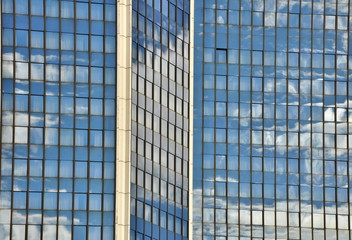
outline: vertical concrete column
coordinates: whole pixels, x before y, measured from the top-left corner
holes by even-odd
[[[193,240],[193,121],[194,113],[193,115],[194,105],[194,99],[193,95],[194,87],[194,35],[194,1],[190,0],[190,85],[189,83],[190,89],[190,115],[189,113],[190,121],[190,126],[189,139],[190,137],[189,144],[189,199],[189,228],[188,226],[189,232],[189,240]]]
[[[130,176],[131,154],[131,92],[132,48],[132,0],[119,0],[117,4],[117,79],[116,90],[117,94],[116,129],[116,181],[115,226],[115,239],[128,240],[130,239]]]

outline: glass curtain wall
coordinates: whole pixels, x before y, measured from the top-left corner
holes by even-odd
[[[351,2],[346,0],[307,1],[291,0],[204,0],[195,2],[195,52],[194,83],[195,87],[194,128],[194,218],[193,239],[351,239],[350,213],[351,193],[349,184],[351,164],[351,107],[350,103],[352,90],[351,77],[351,44],[350,20]]]
[[[133,15],[132,64],[132,142],[131,173],[131,239],[170,239],[188,239],[188,173],[189,155],[188,151],[189,143],[189,6],[189,0],[133,0]]]
[[[116,30],[116,1],[110,0],[75,1],[41,0],[2,0],[2,37],[1,42],[2,52],[1,133],[0,239],[114,239],[115,144]]]

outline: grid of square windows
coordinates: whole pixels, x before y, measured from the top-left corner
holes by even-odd
[[[132,72],[132,156],[131,179],[131,239],[188,239],[188,175],[189,119],[189,1],[162,0],[133,1],[133,7]]]
[[[114,239],[115,147],[116,31],[116,1],[110,0],[75,1],[41,0],[3,0],[2,5],[2,92],[1,133],[0,238],[4,239]]]
[[[261,239],[266,238],[275,239],[350,239],[350,185],[351,111],[349,103],[352,85],[349,81],[351,75],[350,28],[350,1],[345,0],[307,1],[269,0],[243,0],[239,1],[217,0],[198,1],[196,5],[200,10],[195,12],[195,53],[194,84],[203,90],[194,92],[194,194],[194,238],[213,239]]]

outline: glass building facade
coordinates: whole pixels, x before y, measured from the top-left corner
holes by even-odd
[[[1,132],[0,239],[114,239],[115,181],[115,99],[116,75],[116,0],[69,1],[63,0],[2,0],[1,41],[2,49],[1,100]]]
[[[145,1],[87,0],[3,0],[1,6],[1,126],[0,193],[0,239],[55,239],[104,240],[127,238],[116,230],[125,231],[127,225],[131,239],[188,239],[189,195],[190,47],[190,2],[186,0],[149,0]],[[125,207],[119,204],[127,194],[130,198]],[[118,167],[122,162],[128,163],[126,169]],[[131,57],[128,53],[131,45]],[[129,171],[120,173],[121,169]]]
[[[352,90],[351,77],[351,2],[346,0],[289,0],[201,0],[195,2],[194,63],[194,106],[193,235],[195,239],[351,239],[350,213],[351,205],[350,173],[351,167],[351,94]]]
[[[189,91],[190,83],[189,79],[190,23],[190,2],[186,0],[140,0],[132,2],[132,129],[131,182],[131,239],[168,239],[173,240],[188,239],[188,226],[189,160]]]
[[[0,239],[120,239],[116,227],[119,223],[119,183],[128,179],[124,194],[128,197],[126,222],[122,223],[132,240],[155,239],[274,239],[352,239],[350,178],[352,138],[351,82],[351,1],[342,0],[195,0],[193,14],[188,0],[1,0],[1,90]],[[123,137],[119,136],[122,111],[126,111],[127,126]],[[125,105],[119,107],[119,91],[127,88]],[[121,161],[127,163],[128,174],[117,174]],[[121,36],[128,32],[124,40],[129,41],[124,50]],[[120,154],[120,146],[126,147],[127,154]],[[194,47],[194,59],[191,59],[190,45]],[[121,56],[130,68],[118,62]],[[194,33],[190,32],[191,24],[194,15]],[[195,92],[191,93],[193,76]],[[192,127],[194,136],[190,139]]]

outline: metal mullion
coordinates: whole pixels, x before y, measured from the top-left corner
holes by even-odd
[[[239,42],[238,49],[238,79],[237,77],[238,85],[238,95],[237,99],[238,109],[238,114],[237,119],[238,117],[238,124],[237,122],[238,128],[238,142],[237,140],[238,148],[237,156],[238,160],[237,166],[238,172],[238,179],[240,180],[240,175],[241,170],[240,167],[241,153],[240,155],[241,147],[240,139],[241,133],[240,135],[241,130],[241,126],[240,122],[241,118],[240,97],[240,93],[241,93],[240,89],[241,83],[240,85],[241,71],[240,73],[241,67],[241,57],[240,59],[242,49],[241,48],[241,28],[242,26],[239,22],[238,27],[238,44]],[[240,208],[241,204],[240,191],[241,181],[238,181],[237,197],[238,199],[238,207],[237,211],[238,215],[238,237],[242,236],[241,235],[241,219]],[[242,14],[242,10],[239,10],[239,20],[241,20]],[[239,0],[241,5],[244,0]]]
[[[226,13],[227,21],[226,25],[227,29],[227,37],[226,62],[226,73],[225,77],[226,81],[226,89],[225,87],[226,95],[226,124],[225,128],[226,144],[227,147],[226,152],[226,160],[225,164],[226,178],[226,187],[225,191],[226,191],[225,195],[226,199],[226,210],[225,208],[226,218],[225,222],[226,226],[227,226],[229,225],[228,216],[229,215],[228,210],[228,197],[229,199],[228,192],[229,183],[228,180],[228,172],[229,170],[228,165],[229,153],[228,146],[228,121],[227,123],[228,117],[228,109],[229,97],[228,90],[229,92],[228,84],[229,72],[228,74],[229,60],[228,62],[229,56],[229,52],[228,50],[229,46],[228,42],[229,32],[228,30],[229,26],[229,9],[226,9]],[[227,227],[226,234],[227,237],[228,235],[228,227]],[[189,56],[189,60],[192,61],[192,58],[191,60]],[[190,56],[190,55],[191,54],[187,55]],[[190,191],[192,191],[191,188]]]
[[[43,72],[43,91],[44,89],[43,96],[43,117],[44,121],[43,125],[43,150],[42,171],[42,180],[43,178],[42,185],[42,206],[41,227],[41,233],[40,240],[43,240],[44,226],[44,220],[45,210],[44,206],[45,200],[44,196],[45,194],[45,162],[46,158],[45,154],[46,150],[45,146],[46,146],[45,142],[46,132],[45,134],[46,126],[45,120],[46,118],[46,71],[46,41],[46,12],[46,1],[43,1],[43,15],[44,21],[43,42],[43,51],[44,55]]]
[[[140,125],[143,127],[144,139],[140,138],[143,142],[143,147],[144,149],[142,157],[144,162],[143,173],[142,180],[143,178],[143,184],[144,198],[146,198],[147,193],[147,190],[145,186],[146,184],[146,168],[147,160],[146,153],[147,149],[146,132],[146,117],[147,111],[145,107],[143,110],[143,125]],[[147,99],[146,92],[147,85],[146,83],[148,82],[147,78],[148,72],[147,74],[148,69],[147,62],[147,44],[145,44],[145,48],[143,45],[144,59],[144,71],[145,75],[143,79],[144,85],[144,90],[143,95],[141,92],[141,96],[142,94],[144,98],[143,104],[146,105],[146,97]],[[147,40],[147,36],[146,32],[147,30],[147,26],[146,26],[148,21],[147,14],[147,5],[148,4],[144,3],[145,8],[144,23],[144,30],[143,34],[144,34],[146,40]],[[167,185],[167,194],[166,198],[168,202],[169,201],[168,197],[169,183],[169,174],[168,172]],[[148,205],[144,199],[143,204],[143,219],[145,216],[145,206]],[[169,89],[167,92],[167,97],[168,101],[167,106],[167,110],[169,110],[168,105],[169,107]],[[169,69],[170,69],[169,65],[170,61],[168,59],[168,76],[170,73]],[[167,114],[168,118],[167,125],[168,130],[169,128],[169,114]],[[169,155],[170,153],[168,149],[167,154],[167,158],[169,161]],[[167,139],[169,142],[169,130],[167,133]],[[169,173],[169,164],[167,160],[167,169]],[[170,50],[168,46],[169,57],[170,59]],[[169,150],[169,143],[168,141],[167,147]],[[146,235],[145,230],[142,235]],[[168,83],[168,89],[169,87],[169,81]],[[139,93],[138,95],[138,101],[139,99]],[[169,42],[170,41],[170,37],[169,38]],[[170,35],[170,32],[168,32],[169,34]]]
[[[204,133],[203,135],[204,129],[204,112],[203,110],[201,121],[202,121],[202,125],[201,130],[202,128],[202,135],[201,133],[202,139],[202,146],[201,155],[202,167],[201,172],[203,177],[204,175]],[[202,228],[201,234],[203,238],[204,235],[204,230],[203,232],[204,222],[204,210],[203,212],[204,206],[204,191],[203,193],[204,185],[204,179],[202,176],[202,184],[201,182],[202,190],[201,201],[202,210],[201,212],[202,220],[201,224]],[[204,84],[202,84],[202,90],[201,88],[202,94],[202,108],[204,108]],[[203,1],[203,7],[201,10],[204,17],[205,12],[204,3]],[[202,36],[202,45],[204,46],[205,40],[204,34]],[[202,67],[204,70],[205,63],[204,65],[204,61],[202,61]],[[203,32],[204,33],[205,29],[203,24],[202,28]],[[204,79],[204,72],[202,72],[202,79]],[[202,59],[204,55],[204,48],[203,47]],[[194,174],[194,169],[191,169],[193,172]],[[190,203],[188,204],[194,204],[192,203],[194,202]]]
[[[191,57],[192,53],[194,56],[194,45],[192,41],[194,42],[194,36],[192,37],[191,31],[194,30],[192,23],[194,24],[194,18],[192,15],[191,10],[194,6],[194,2],[190,0],[189,5],[189,12],[186,11],[186,4],[188,3],[183,3],[185,6],[181,5],[182,15],[182,29],[184,30],[186,25],[185,22],[185,12],[187,17],[188,27],[184,33],[185,35],[188,30],[188,42],[184,40],[184,35],[181,40],[182,44],[181,54],[184,55],[185,49],[185,45],[187,45],[187,51],[188,71],[185,77],[184,70],[181,75],[182,99],[182,105],[184,104],[184,100],[185,90],[187,91],[188,117],[188,130],[186,139],[187,139],[188,158],[186,163],[182,159],[181,164],[182,180],[184,175],[184,164],[186,164],[187,169],[187,179],[190,180],[192,179],[192,187],[193,185],[193,173],[192,173],[194,164],[193,159],[193,155],[190,150],[194,143],[191,143],[194,130],[194,120],[190,119],[194,112],[194,97],[192,101],[190,96],[193,96],[193,92],[190,91],[194,89],[193,85],[194,83],[194,71],[192,71]],[[181,196],[182,208],[186,208],[193,211],[193,203],[191,203],[190,199],[194,200],[193,199],[193,189],[190,188],[190,181],[188,181],[187,192],[187,203],[186,207],[183,200],[183,190],[184,184],[182,181],[182,187]],[[189,232],[193,233],[193,230],[190,230],[189,227],[190,222],[193,222],[193,219],[186,219],[188,232],[187,236],[192,239],[193,235],[190,237]],[[184,218],[184,214],[182,212],[181,230],[182,228],[181,235],[185,237],[185,231],[183,222]],[[183,129],[181,129],[181,137],[180,141],[183,149],[184,145],[184,135],[185,133]],[[181,114],[184,115],[184,106],[182,106]],[[185,61],[183,61],[183,65],[185,65]],[[176,76],[176,83],[177,81],[177,75]],[[175,73],[177,74],[177,68]],[[187,81],[187,84],[184,82]],[[192,151],[193,153],[193,146]],[[227,224],[227,218],[226,221]]]
[[[300,95],[301,91],[300,90],[300,86],[299,82],[301,78],[301,43],[302,29],[298,28],[299,32],[298,45],[298,72],[297,81],[298,87],[297,92],[298,98],[297,100],[299,103],[297,107],[297,126],[298,127],[297,134],[297,140],[298,156],[297,161],[298,159],[298,194],[299,208],[299,212],[298,216],[299,220],[298,227],[299,225],[299,237],[301,240],[302,236],[302,228],[301,223],[302,217],[302,213],[301,208],[302,210],[301,189],[301,174],[302,176],[301,167],[301,161],[300,142],[301,144],[300,137],[301,130],[300,121]],[[301,19],[301,2],[299,2],[300,9],[299,12],[299,25],[300,27],[302,22]]]
[[[15,146],[15,95],[16,97],[15,90],[15,79],[16,73],[15,68],[16,58],[15,54],[16,44],[16,10],[15,12],[16,1],[13,1],[13,12],[12,10],[13,16],[13,34],[12,32],[13,38],[13,55],[14,53],[12,65],[13,69],[13,90],[12,94],[13,108],[12,115],[13,119],[12,132],[12,155],[11,159],[12,167],[11,186],[12,184],[11,195],[11,202],[10,215],[9,236],[12,237],[13,222],[14,208],[13,210],[14,202],[14,158],[15,150],[14,152]],[[1,67],[3,67],[3,62],[1,57],[2,66]],[[1,41],[3,44],[3,40],[1,37]],[[1,79],[1,86],[2,84],[2,77]],[[1,28],[1,34],[3,28]],[[2,11],[1,13],[1,18],[2,16]],[[2,23],[2,18],[0,22]],[[2,49],[2,45],[1,45],[1,51]],[[1,97],[2,95],[2,90],[1,92]],[[2,143],[1,145],[1,150],[2,148]],[[2,4],[0,4],[1,6],[2,8]],[[2,126],[1,129],[2,131]],[[2,68],[1,69],[2,72]]]
[[[348,214],[348,235],[350,239],[351,237],[351,217],[350,219],[351,213],[351,208],[350,204],[351,200],[350,193],[351,191],[350,186],[351,188],[349,181],[347,183],[348,189],[347,187],[348,192],[347,197],[348,210],[347,208]],[[347,136],[347,178],[351,177],[350,176],[349,161],[351,155],[350,152],[349,147],[351,143],[350,139],[349,141],[349,136]],[[351,84],[350,79],[350,70],[351,66],[350,61],[347,61],[347,91],[346,89],[347,95],[347,99],[348,99],[351,93],[349,90],[348,84]],[[349,135],[350,129],[350,125],[348,120],[349,116],[348,115],[348,111],[351,107],[351,105],[349,101],[347,101],[347,135]],[[347,20],[347,37],[350,41],[351,21],[349,17],[348,16]],[[348,43],[347,48],[347,56],[352,56],[348,54],[350,51],[350,47]],[[351,16],[351,8],[349,7],[348,10],[348,14],[346,15]],[[350,6],[351,6],[351,0],[348,0],[348,6]]]
[[[204,190],[203,192],[204,186],[204,139],[204,117],[205,119],[204,111],[204,107],[205,103],[204,98],[204,80],[202,86],[201,92],[202,90],[202,102],[201,100],[202,108],[202,117],[201,122],[202,120],[202,126],[201,128],[202,132],[201,137],[202,135],[202,147],[201,151],[202,155],[201,154],[202,168],[201,170],[202,180],[201,184],[202,188],[201,202],[202,210],[204,209]],[[203,232],[204,224],[204,211],[201,211],[202,220],[201,224],[202,228],[201,233],[202,237],[204,237],[204,230]],[[202,45],[204,46],[205,40],[205,35],[204,37],[205,32],[205,28],[204,25],[206,24],[203,24],[202,29],[203,33],[202,38]],[[204,17],[205,13],[204,0],[202,4],[203,6],[201,10],[202,10],[202,14]],[[205,65],[205,64],[203,59],[202,63],[202,69],[204,69]],[[204,59],[204,48],[203,49],[202,54],[202,58]],[[204,72],[202,72],[202,81],[204,78]],[[188,204],[194,204],[192,203],[194,202],[190,203]],[[194,170],[193,168],[193,172],[194,174]],[[192,237],[194,236],[189,236]]]
[[[274,11],[275,19],[275,27],[272,28],[275,30],[274,46],[275,44],[274,55],[274,87],[274,114],[273,118],[274,128],[274,137],[275,141],[273,144],[273,148],[275,149],[273,154],[274,156],[274,167],[273,171],[274,179],[274,203],[275,201],[274,208],[274,230],[275,238],[277,238],[277,209],[277,187],[276,168],[277,156],[276,152],[277,148],[276,140],[277,134],[277,120],[276,116],[277,108],[277,98],[276,100],[277,94],[277,70],[276,72],[277,64],[277,58],[276,56],[278,51],[277,50],[277,35],[278,37],[277,30],[277,24],[276,26],[277,15],[276,2],[275,7],[275,13]]]
[[[73,28],[74,28],[73,32],[74,40],[74,50],[73,48],[74,54],[74,62],[73,66],[74,76],[74,94],[73,98],[74,102],[73,111],[73,122],[74,120],[72,132],[73,130],[73,149],[72,170],[73,175],[72,180],[72,205],[71,203],[72,208],[71,213],[72,211],[71,222],[72,220],[71,227],[71,238],[74,238],[74,220],[75,206],[74,208],[75,200],[75,193],[76,195],[75,188],[75,183],[76,179],[75,175],[76,171],[75,172],[76,154],[76,147],[75,143],[76,137],[75,131],[77,123],[76,122],[76,97],[77,89],[76,68],[77,64],[76,53],[76,42],[77,31],[76,33],[77,27],[76,28],[77,17],[76,12],[77,6],[77,2],[74,2],[74,14],[73,19],[74,23]]]
[[[26,206],[26,217],[25,234],[25,238],[29,237],[28,236],[28,228],[29,208],[29,196],[30,190],[29,192],[30,172],[30,131],[31,127],[30,116],[31,108],[30,110],[31,102],[31,56],[31,24],[31,18],[30,20],[31,14],[31,5],[29,2],[28,7],[28,51],[29,55],[28,64],[28,73],[27,77],[28,81],[28,98],[27,102],[28,108],[28,112],[27,119],[28,117],[27,138],[27,188],[26,199],[27,197]]]
[[[314,188],[313,177],[313,143],[312,136],[313,126],[312,128],[313,122],[312,118],[313,114],[313,106],[312,102],[313,98],[312,82],[313,76],[312,77],[313,63],[313,44],[314,40],[313,35],[314,35],[313,28],[313,2],[312,5],[312,11],[310,19],[311,24],[310,29],[311,36],[310,53],[310,73],[311,71],[310,80],[310,107],[309,112],[310,110],[310,120],[308,120],[310,125],[310,130],[309,134],[310,138],[309,145],[310,143],[310,172],[311,180],[310,193],[311,203],[312,201],[311,210],[311,223],[312,229],[311,236],[313,240],[314,238],[314,232],[313,228],[314,224],[313,213],[314,215],[313,200],[313,192]]]
[[[314,6],[312,2],[312,7],[311,20],[310,18],[311,24],[310,31],[311,35],[310,54],[310,73],[311,71],[310,80],[310,118],[309,122],[310,126],[310,133],[309,131],[310,137],[310,142],[309,140],[310,148],[310,163],[311,189],[310,196],[312,204],[311,209],[311,221],[312,231],[311,236],[313,240],[314,238],[314,232],[313,228],[314,224],[314,210],[313,205],[314,199],[313,200],[314,193],[313,195],[314,187],[314,183],[313,176],[314,178],[313,171],[313,139],[312,141],[313,126],[312,128],[313,122],[312,118],[313,114],[313,103],[312,105],[313,99],[313,78],[312,74],[313,70],[313,53],[314,55],[313,48],[313,44],[314,40],[313,35],[314,37],[313,26],[313,20],[314,16],[313,11]]]
[[[322,161],[323,173],[323,207],[324,225],[324,238],[326,238],[326,212],[325,208],[326,210],[325,202],[326,204],[325,197],[326,192],[325,179],[325,130],[325,107],[324,103],[325,89],[325,63],[325,59],[323,59],[323,63],[322,72],[324,79],[323,77],[322,86],[322,108],[323,114],[322,119],[323,117],[322,124],[323,124],[322,128],[322,151],[323,157]],[[323,50],[323,55],[325,58],[325,40],[326,30],[323,30],[323,47],[322,52]],[[326,6],[326,2],[325,0],[323,4],[324,6],[324,13],[323,13],[324,23],[325,25],[326,20],[326,16],[325,12]]]
[[[287,73],[286,92],[286,97],[287,95],[286,103],[286,130],[287,134],[286,137],[286,141],[287,145],[286,146],[287,151],[286,155],[287,157],[286,163],[287,161],[287,167],[289,173],[289,166],[290,158],[289,151],[290,147],[289,142],[289,135],[291,132],[289,129],[289,105],[289,93],[290,95],[289,88],[289,83],[290,77]],[[287,66],[288,73],[292,67],[294,67],[289,64],[289,56],[291,52],[289,47],[290,43],[290,30],[295,28],[290,26],[291,21],[290,20],[290,16],[291,12],[288,8],[287,17],[287,47],[287,62],[288,68]],[[289,186],[296,186],[294,185],[290,185],[288,181],[287,182],[287,192],[288,196],[287,211],[287,216],[288,234],[288,238],[290,238],[290,229],[296,229],[297,227],[298,226],[293,226],[289,224],[290,217],[290,213],[295,213],[294,211],[290,212],[290,202],[297,201],[290,198],[289,193]],[[300,230],[298,227],[299,235],[300,237]],[[295,173],[299,176],[299,172]],[[287,180],[290,178],[287,175]],[[297,160],[297,165],[298,163],[298,158]],[[292,0],[290,0],[291,3]]]
[[[117,126],[116,122],[117,118],[118,100],[117,86],[118,86],[117,70],[119,65],[118,56],[118,32],[116,32],[115,37],[115,59],[116,63],[115,70],[115,79],[116,79],[114,87],[115,91],[115,113],[114,120],[115,126],[114,130],[115,134],[114,138],[115,142],[114,147],[114,160],[116,159],[118,143],[117,142]],[[117,170],[117,161],[115,160],[114,165],[114,191],[113,196],[115,201],[114,202],[113,210],[114,214],[113,235],[116,236],[116,217],[118,209],[115,202],[117,198],[116,190]],[[118,25],[118,19],[119,9],[116,2],[115,7],[115,21],[117,27]],[[131,13],[130,17],[131,25],[131,32],[133,32],[133,7],[130,7]],[[103,119],[103,148],[105,143],[104,138],[105,128],[105,114]],[[129,173],[131,176],[132,163],[131,158],[129,163],[130,169]],[[131,75],[131,85],[130,94],[132,91],[132,67],[130,71]],[[130,114],[132,114],[132,103],[130,103]],[[130,143],[132,146],[132,134],[130,134]],[[133,200],[132,195],[130,189],[130,200]],[[105,159],[103,158],[103,163],[104,161],[103,167],[105,170]],[[131,53],[131,58],[130,60],[132,64],[133,58]],[[129,156],[131,157],[132,153],[130,148]],[[133,41],[131,38],[131,46],[133,46]],[[105,82],[105,69],[103,74]],[[104,193],[104,183],[102,189]],[[132,180],[129,185],[132,186]],[[131,216],[131,207],[129,213]],[[132,119],[130,119],[131,123],[132,126]],[[104,97],[105,95],[105,88],[104,90]],[[104,15],[104,23],[105,21],[105,17]],[[106,30],[104,24],[104,30]],[[154,24],[153,26],[153,31],[154,29]],[[153,37],[154,35],[154,30],[153,32]],[[132,238],[132,234],[130,233],[130,234]],[[107,6],[105,3],[105,7]],[[104,153],[103,157],[105,156]],[[104,46],[105,49],[105,43]],[[104,115],[105,111],[104,109]],[[130,204],[131,205],[131,201]]]
[[[90,127],[91,105],[91,99],[90,95],[91,85],[91,71],[92,67],[91,60],[92,53],[91,48],[91,21],[92,23],[91,15],[92,11],[91,6],[92,8],[92,4],[90,1],[88,4],[88,35],[88,98],[87,96],[88,104],[88,112],[87,121],[88,119],[87,140],[87,152],[88,156],[87,163],[87,194],[86,192],[87,197],[86,201],[87,205],[86,212],[86,238],[89,238],[89,221],[91,213],[89,206],[90,201],[89,196],[90,198],[89,188],[90,190],[90,160],[91,162],[90,155],[90,149],[89,145],[90,141],[90,136],[89,131]]]
[[[214,12],[215,16],[214,29],[215,30],[214,35],[215,39],[214,40],[214,54],[215,52],[214,61],[214,84],[213,88],[214,94],[214,122],[213,129],[214,139],[213,151],[214,149],[213,160],[213,172],[214,180],[213,184],[214,191],[214,195],[212,196],[214,203],[213,210],[214,208],[214,216],[213,221],[214,233],[215,237],[217,235],[216,224],[216,214],[217,210],[216,206],[216,202],[215,200],[217,195],[216,194],[217,187],[216,174],[216,169],[217,171],[216,164],[216,132],[217,112],[216,114],[217,108],[217,92],[216,88],[217,68],[217,32],[218,28],[217,17],[217,7],[215,4]]]
[[[264,50],[265,44],[264,46],[265,40],[265,35],[264,14],[264,10],[263,8],[262,24],[261,29],[262,27],[261,36],[262,44],[261,55],[261,59],[262,65],[261,63],[262,71],[261,78],[262,90],[261,88],[262,96],[261,102],[262,104],[262,116],[261,129],[262,141],[261,145],[262,149],[261,160],[261,174],[262,174],[261,178],[262,198],[261,196],[262,206],[262,215],[261,219],[263,228],[262,236],[264,239],[265,233],[265,227],[264,223],[265,219],[264,215],[265,211],[264,207],[265,205],[264,201],[265,197],[264,194],[265,190],[264,185],[264,138],[265,125],[264,127],[265,122],[265,118],[264,114],[265,110],[265,97],[264,92],[265,94],[264,87]]]
[[[249,130],[250,138],[250,147],[251,151],[249,154],[249,161],[250,166],[249,173],[250,178],[249,182],[250,188],[249,192],[250,204],[249,209],[250,207],[250,231],[249,229],[251,238],[253,235],[253,207],[252,203],[253,195],[252,196],[253,187],[252,189],[253,183],[252,177],[253,175],[253,169],[252,165],[253,153],[253,123],[253,116],[252,112],[253,102],[253,98],[252,77],[253,79],[252,68],[250,73],[249,80],[249,85],[250,83],[249,89],[250,101],[249,105],[250,109],[250,113],[249,122],[250,126]],[[254,29],[253,31],[254,26],[253,22],[254,18],[254,10],[252,9],[250,13],[251,15],[251,36],[250,51],[249,49],[250,55],[250,63],[251,69],[253,66],[253,37]],[[253,7],[253,0],[251,0],[251,3]]]
[[[132,99],[131,104],[132,112],[135,108],[135,125],[136,131],[134,135],[132,129],[131,140],[131,145],[133,145],[133,138],[135,143],[134,150],[132,148],[131,152],[135,151],[135,162],[133,166],[133,157],[131,157],[131,175],[135,174],[135,182],[133,183],[135,186],[135,197],[132,197],[133,193],[131,193],[131,198],[135,203],[134,209],[135,213],[135,218],[136,216],[135,222],[137,222],[137,208],[138,198],[137,194],[138,182],[139,177],[138,176],[138,147],[138,119],[139,119],[137,102],[138,102],[139,77],[139,43],[138,43],[140,33],[139,28],[140,23],[139,20],[139,1],[136,2],[136,9],[133,10],[136,12],[136,25],[135,29],[137,33],[136,38],[132,38],[132,49],[135,42],[136,55],[135,64],[136,65],[135,70],[136,77],[135,82],[135,89],[130,91],[132,97],[134,91],[137,99],[135,104]],[[137,233],[137,229],[134,229],[130,236],[136,237]],[[116,97],[118,92],[118,84],[116,84]],[[160,180],[159,189],[159,193],[161,193],[161,182]],[[117,124],[118,120],[116,117],[115,123]],[[115,203],[116,213],[118,210]],[[115,164],[115,169],[117,169],[117,164]],[[119,9],[119,4],[116,8]],[[116,48],[118,50],[118,43]],[[117,177],[116,172],[115,173],[115,177]],[[117,74],[118,69],[116,69]],[[115,155],[117,151],[116,148]],[[115,227],[115,232],[117,231]],[[118,100],[115,101],[118,103]],[[119,40],[117,37],[117,41]],[[160,64],[161,66],[161,59]],[[130,213],[131,215],[131,209]],[[118,10],[117,13],[118,15]],[[133,22],[132,25],[133,27]],[[161,76],[161,71],[160,74]],[[115,183],[116,185],[116,180]]]
[[[289,165],[289,146],[288,142],[289,138],[288,136],[289,134],[288,105],[289,101],[288,99],[289,93],[289,89],[288,72],[290,68],[289,61],[289,46],[290,22],[290,18],[289,9],[287,9],[287,26],[286,31],[287,29],[286,36],[286,80],[286,86],[285,93],[286,97],[285,108],[286,112],[285,113],[285,129],[286,137],[285,135],[286,144],[285,149],[286,147],[286,152],[285,156],[286,160],[286,217],[287,225],[286,223],[287,234],[287,238],[290,238],[290,229],[291,227],[289,223],[290,217],[290,207],[289,209],[290,204],[289,185],[290,187],[289,180],[289,176],[290,172]]]
[[[338,54],[337,51],[337,46],[335,46],[335,50],[334,57],[335,61],[334,66],[334,73],[335,77],[334,86],[334,106],[335,110],[334,115],[334,139],[335,143],[334,150],[334,156],[335,160],[334,162],[335,172],[334,176],[335,182],[335,187],[334,185],[335,191],[335,219],[336,225],[335,227],[336,231],[336,235],[335,235],[337,239],[339,238],[338,217],[340,215],[338,211],[338,193],[337,172],[337,147],[338,149],[337,142],[337,112],[338,108],[336,100],[337,98],[337,69],[337,58]],[[337,3],[335,2],[335,30],[335,36],[334,38],[335,44],[337,43],[338,23],[337,7]]]
[[[58,83],[58,129],[57,127],[58,133],[58,137],[57,135],[58,142],[57,146],[58,150],[58,158],[57,183],[58,187],[57,192],[57,205],[56,214],[57,212],[56,221],[57,219],[56,226],[56,238],[59,239],[59,216],[60,210],[59,212],[60,200],[60,185],[61,179],[60,175],[61,155],[60,135],[61,125],[61,97],[62,99],[61,92],[61,69],[62,65],[61,60],[61,37],[62,33],[61,29],[62,25],[61,10],[61,1],[59,1],[58,5],[60,10],[58,14],[60,15],[58,16],[59,22],[59,62],[58,67],[59,65],[59,69],[58,78],[59,76]]]
[[[227,109],[228,103],[228,83],[227,85],[228,77],[228,59],[229,55],[228,46],[228,42],[227,44],[227,48],[223,50],[226,50],[226,73],[224,77],[225,77],[226,81],[226,97],[225,101],[226,105],[226,118],[228,118],[228,107]],[[225,163],[226,176],[226,180],[225,184],[226,188],[226,193],[225,195],[227,199],[228,197],[227,191],[228,187],[228,183],[227,179],[228,173],[228,165],[229,164]],[[225,131],[225,135],[226,139],[225,141],[227,145],[228,133],[228,125],[226,122]],[[217,94],[216,79],[215,80],[215,100],[217,96]],[[226,149],[226,161],[227,163],[228,155],[228,149]],[[215,129],[217,129],[216,122],[217,124],[217,116],[215,119]],[[226,218],[226,222],[225,220],[226,225],[228,225],[228,219]],[[226,28],[228,28],[228,23],[226,23]],[[216,140],[216,131],[215,133],[215,142]],[[216,151],[215,152],[215,156],[217,156]],[[227,11],[227,17],[228,15],[228,9]],[[217,169],[216,166],[215,164],[215,169]],[[228,213],[226,213],[226,215],[227,217]],[[216,176],[216,170],[214,173],[215,173]],[[228,236],[227,230],[226,233]],[[222,76],[224,75],[219,75]],[[222,129],[224,128],[219,128]],[[220,154],[223,155],[225,154]]]
[[[104,224],[105,226],[104,217],[104,198],[105,194],[104,189],[104,182],[105,178],[104,171],[105,164],[104,157],[104,152],[105,140],[104,136],[105,130],[105,99],[106,101],[105,94],[105,90],[106,86],[105,81],[106,58],[106,51],[105,42],[106,38],[105,19],[105,8],[106,4],[104,3],[102,4],[103,8],[103,23],[104,27],[103,40],[103,87],[102,85],[103,93],[102,100],[103,104],[102,108],[102,122],[103,120],[102,127],[102,170],[101,168],[102,174],[102,181],[101,185],[102,189],[101,194],[101,226],[101,239],[103,239],[104,235]],[[115,129],[115,137],[116,135],[116,127]],[[115,142],[115,150],[116,148],[116,140]],[[116,109],[116,105],[115,103],[115,107]],[[115,115],[116,117],[116,112]]]

